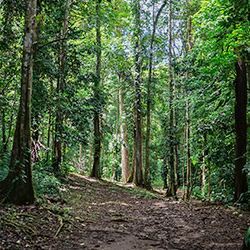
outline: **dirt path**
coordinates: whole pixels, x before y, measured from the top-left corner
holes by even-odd
[[[137,249],[142,250],[183,249],[187,250],[218,249],[230,249],[235,250],[240,248],[246,229],[249,225],[249,214],[203,202],[197,202],[192,204],[160,199],[150,195],[150,193],[122,187],[103,181],[98,181],[89,178],[72,175],[69,181],[69,188],[64,191],[65,203],[53,203],[53,198],[49,204],[40,206],[8,207],[0,207],[0,249],[73,249],[128,250]],[[12,220],[16,224],[11,224]]]

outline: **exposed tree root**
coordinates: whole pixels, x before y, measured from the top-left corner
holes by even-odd
[[[63,221],[62,217],[60,215],[56,216],[58,217],[59,224],[60,224],[58,229],[55,235],[55,237],[57,237],[61,230],[64,224]]]
[[[26,225],[21,225],[17,223],[7,219],[3,218],[1,218],[4,222],[7,225],[12,226],[23,231],[25,234],[29,235],[29,233],[25,230],[27,230],[31,231],[34,235],[37,234],[35,230],[32,228]]]

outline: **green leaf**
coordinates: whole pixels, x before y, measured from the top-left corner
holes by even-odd
[[[250,245],[250,226],[247,231],[245,237],[245,241],[244,239],[245,243],[245,244],[248,248]]]

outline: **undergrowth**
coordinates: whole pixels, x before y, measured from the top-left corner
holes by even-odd
[[[33,175],[34,187],[36,194],[38,198],[42,199],[46,196],[51,196],[51,195],[59,197],[61,197],[61,193],[60,188],[62,187],[66,180],[67,175],[69,170],[68,170],[67,166],[61,165],[61,169],[60,173],[54,173],[54,170],[50,161],[47,161],[43,160],[45,161],[40,161],[34,164],[33,167]]]

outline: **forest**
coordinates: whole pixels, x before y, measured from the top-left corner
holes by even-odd
[[[250,140],[249,136],[250,112],[249,92],[250,88],[250,4],[248,0],[86,0],[79,1],[70,0],[0,0],[0,198],[1,211],[7,214],[5,204],[15,204],[19,207],[56,200],[63,202],[63,190],[84,176],[84,181],[94,180],[100,183],[116,183],[126,186],[132,185],[149,196],[157,190],[162,193],[162,198],[175,202],[189,202],[194,199],[228,206],[234,209],[250,209],[249,175],[250,163]],[[191,249],[211,249],[195,247]],[[245,224],[243,236],[247,228]]]

